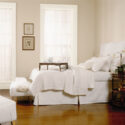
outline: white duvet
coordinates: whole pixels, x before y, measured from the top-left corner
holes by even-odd
[[[31,83],[30,90],[34,96],[40,92],[40,91],[49,90],[61,90],[71,95],[86,95],[88,91],[88,88],[94,88],[94,82],[95,82],[94,78],[94,74],[93,72],[88,70],[84,70],[84,69],[77,66],[77,67],[72,68],[72,70],[67,70],[63,72],[57,71],[48,71],[50,70],[44,71],[40,71],[36,72],[37,75],[35,77],[32,84]]]

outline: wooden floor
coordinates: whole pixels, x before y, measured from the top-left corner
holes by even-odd
[[[22,102],[17,104],[17,120],[15,123],[15,125],[125,125],[125,110],[114,107],[108,104],[96,104],[80,105],[80,107],[79,107],[76,105],[64,105],[46,106],[34,106],[25,102],[26,103]],[[9,97],[9,93],[7,90],[1,91],[0,89],[0,95],[7,96],[5,97],[11,98]]]

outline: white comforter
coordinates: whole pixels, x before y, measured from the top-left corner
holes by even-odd
[[[79,67],[75,67],[71,69],[73,70],[67,70],[63,72],[57,71],[49,71],[51,70],[45,71],[38,71],[37,75],[32,84],[30,87],[30,90],[34,96],[40,92],[40,91],[49,90],[62,90],[71,95],[86,95],[88,90],[88,88],[94,88],[94,82],[95,82],[94,78],[94,74],[93,72],[88,70],[84,70],[84,69]]]

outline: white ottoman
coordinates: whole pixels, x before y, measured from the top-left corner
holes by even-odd
[[[26,80],[26,78],[22,77],[18,77],[11,83],[10,88],[10,96],[12,97],[25,96],[32,96],[32,95],[28,88],[29,87],[31,83]]]
[[[11,122],[17,119],[16,108],[16,102],[13,101],[4,97],[0,96],[0,124],[8,122]]]

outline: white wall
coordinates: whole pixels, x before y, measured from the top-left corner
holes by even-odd
[[[96,49],[96,54],[98,53],[100,44],[102,43],[109,42],[115,42],[123,40],[125,40],[125,0],[96,0],[96,47],[95,51]]]
[[[17,51],[17,61],[16,59],[17,65],[17,76],[23,76],[28,77],[31,71],[34,67],[38,67],[39,60],[40,56],[40,47],[39,49],[40,41],[40,4],[44,3],[45,4],[49,3],[50,4],[77,4],[78,6],[78,49],[77,47],[78,53],[78,63],[82,62],[87,59],[93,56],[94,49],[95,43],[95,0],[0,0],[0,1],[4,2],[5,1],[12,2],[16,2],[17,4],[17,36],[16,34],[17,39],[17,43],[16,47]],[[35,29],[35,51],[22,51],[22,45],[23,27],[23,23],[27,23],[30,22],[34,23]]]

